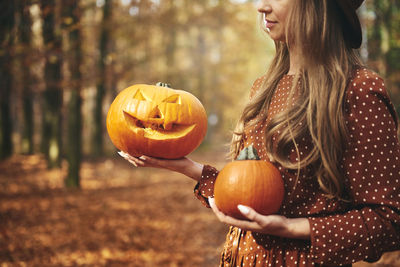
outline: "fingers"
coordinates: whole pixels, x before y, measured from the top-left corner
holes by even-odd
[[[259,219],[258,214],[257,212],[256,212],[252,209],[246,206],[240,205],[240,210],[246,218],[249,218],[249,222],[248,220],[240,220],[229,216],[220,211],[216,205],[215,204],[214,198],[209,198],[208,201],[212,209],[219,220],[223,223],[237,227],[238,227],[244,230],[247,230],[259,232],[262,230],[260,223],[258,221],[250,219],[249,217]],[[248,210],[245,209],[247,208]]]
[[[147,166],[152,167],[162,167],[162,165],[163,165],[161,160],[151,157],[143,155],[137,158],[139,159],[139,160],[147,165]]]
[[[151,157],[143,155],[139,157],[136,157],[122,151],[119,151],[118,154],[126,160],[128,161],[136,167],[158,167],[165,168],[165,162],[162,161],[164,160],[161,160]]]
[[[220,212],[216,206],[215,201],[213,197],[209,197],[208,200],[209,204],[211,208],[214,212],[215,213],[218,215],[219,211]]]
[[[142,160],[136,157],[134,157],[122,151],[119,151],[118,154],[126,160],[136,167],[141,166],[142,168],[145,164]]]
[[[250,230],[248,231],[258,232],[285,237],[291,237],[291,233],[288,230],[288,220],[286,217],[279,215],[267,215],[265,216],[256,212],[255,210],[247,206],[242,205],[238,205],[238,210],[249,220],[240,220],[229,216],[225,214],[219,210],[215,203],[214,198],[209,198],[209,203],[213,211],[221,222],[226,224],[240,228],[244,230]]]
[[[215,203],[215,202],[214,198],[210,197],[209,199],[208,197],[209,204],[211,208],[221,222],[227,223],[227,216],[219,210]]]
[[[232,226],[232,220],[235,219],[231,217],[226,215],[217,208],[219,207],[216,206],[214,198],[210,197],[208,199],[210,206],[220,221],[227,224],[231,224]]]
[[[242,205],[238,205],[237,207],[240,212],[248,219],[251,221],[254,221],[260,223],[260,214],[258,213],[253,209],[247,206]]]
[[[237,220],[231,217],[226,215],[219,210],[215,203],[215,202],[214,198],[208,198],[210,206],[219,219],[224,222],[228,222],[226,221],[232,222],[232,218],[233,219],[236,221],[240,221],[241,220]],[[238,205],[238,208],[241,213],[247,218],[251,220],[249,221],[255,221],[257,220],[252,219],[257,217],[257,213],[252,209],[249,207],[241,205]]]
[[[242,229],[247,230],[258,231],[261,229],[259,224],[255,221],[240,220],[229,216],[225,214],[219,210],[215,203],[214,198],[208,198],[210,206],[217,217],[220,221],[226,224],[241,228]]]

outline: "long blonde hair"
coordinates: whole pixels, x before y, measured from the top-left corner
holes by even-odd
[[[295,45],[301,57],[301,65],[300,70],[294,77],[291,91],[288,100],[296,96],[284,111],[271,118],[265,130],[266,150],[270,158],[277,162],[286,168],[298,170],[298,177],[301,169],[307,166],[312,166],[321,188],[328,196],[342,198],[344,189],[343,174],[340,166],[348,136],[345,123],[344,108],[345,89],[354,70],[362,64],[357,54],[343,37],[342,14],[334,0],[294,0],[286,23],[286,42],[275,42],[276,54],[265,76],[265,80],[263,85],[245,107],[235,129],[231,144],[231,155],[234,159],[239,152],[245,128],[266,120],[268,114],[257,116],[262,110],[268,110],[271,99],[280,80],[289,70],[289,45]],[[300,156],[296,141],[306,136],[311,137],[313,148],[303,159]],[[292,162],[288,156],[293,147],[297,153],[298,162]]]

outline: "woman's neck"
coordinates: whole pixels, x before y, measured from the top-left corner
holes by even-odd
[[[300,69],[300,59],[298,49],[297,50],[294,46],[293,48],[289,48],[289,52],[290,66],[288,73],[289,75],[293,75],[297,73]]]

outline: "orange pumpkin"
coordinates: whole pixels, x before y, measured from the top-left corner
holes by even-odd
[[[250,147],[244,149],[239,156],[238,160],[228,163],[220,172],[217,177],[214,187],[214,197],[216,206],[225,214],[239,219],[246,219],[236,207],[240,204],[251,207],[260,214],[267,215],[276,213],[279,209],[282,203],[284,196],[284,186],[282,178],[278,169],[272,164],[268,162],[254,159],[258,157],[254,148]]]
[[[168,87],[160,83],[155,86],[143,84],[134,85],[125,89],[119,93],[111,105],[107,115],[107,129],[111,140],[117,148],[134,156],[146,155],[156,157],[170,159],[179,158],[185,156],[198,147],[204,138],[207,130],[207,118],[205,110],[200,101],[193,95],[185,91],[177,90]]]

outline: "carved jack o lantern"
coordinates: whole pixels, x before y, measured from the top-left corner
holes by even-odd
[[[205,110],[201,103],[196,97],[189,93],[184,91],[167,88],[165,84],[156,84],[156,86],[143,84],[135,85],[127,88],[120,92],[111,105],[107,115],[107,129],[110,137],[114,145],[119,149],[135,156],[146,155],[150,156],[170,159],[179,158],[187,155],[200,145],[207,131],[207,118]]]

